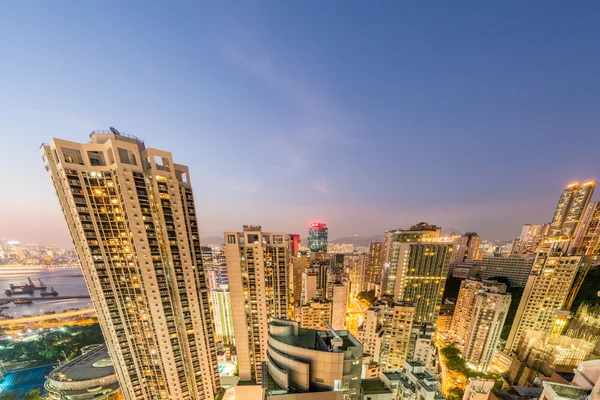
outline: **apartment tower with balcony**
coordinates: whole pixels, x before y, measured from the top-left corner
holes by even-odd
[[[89,143],[80,143],[54,138],[50,143],[41,145],[42,157],[64,214],[98,318],[125,399],[214,399],[221,390],[209,301],[193,195],[188,168],[174,163],[171,153],[146,147],[141,140],[121,133],[112,128],[108,131],[92,131]]]
[[[239,375],[241,381],[255,382],[261,384],[263,376],[263,364],[267,359],[268,324],[269,318],[286,318],[288,314],[289,294],[288,286],[289,276],[289,242],[284,232],[273,233],[263,232],[261,226],[245,225],[242,232],[224,232],[227,265]]]

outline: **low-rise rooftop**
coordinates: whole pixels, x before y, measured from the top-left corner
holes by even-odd
[[[363,395],[370,395],[379,394],[392,393],[390,389],[378,378],[372,379],[365,379],[361,381],[361,391]]]

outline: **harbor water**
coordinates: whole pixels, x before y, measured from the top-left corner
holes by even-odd
[[[18,299],[23,299],[40,298],[40,290],[34,291],[33,295],[23,294],[19,295],[7,296],[4,292],[12,284],[16,286],[27,284],[27,278],[31,278],[36,287],[39,283],[38,279],[42,279],[47,288],[46,292],[50,292],[50,286],[61,296],[76,296],[89,295],[81,270],[78,268],[65,268],[51,269],[41,268],[37,269],[27,268],[28,269],[0,269],[0,297]],[[76,308],[80,309],[92,307],[91,299],[87,298],[81,299],[66,299],[58,300],[45,298],[45,300],[34,301],[30,304],[22,304],[16,305],[11,302],[1,307],[10,307],[2,311],[2,314],[12,316],[16,318],[26,315],[39,315],[45,312],[53,311],[58,313],[68,309]]]

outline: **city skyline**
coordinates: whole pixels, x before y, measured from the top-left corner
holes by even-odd
[[[312,220],[326,221],[332,238],[372,235],[425,220],[463,232],[476,231],[485,239],[509,239],[517,236],[523,223],[544,223],[556,205],[556,193],[574,180],[597,179],[593,153],[600,141],[596,133],[600,56],[595,50],[599,4],[578,8],[539,2],[525,7],[516,2],[497,7],[479,3],[463,9],[444,3],[433,9],[424,5],[393,4],[384,11],[360,4],[345,4],[341,18],[337,4],[282,4],[272,7],[249,2],[233,11],[217,5],[200,9],[195,5],[182,5],[177,9],[85,3],[73,7],[65,5],[2,3],[0,33],[14,39],[0,44],[9,61],[0,65],[1,74],[12,77],[2,87],[9,95],[0,100],[0,117],[10,146],[1,146],[0,155],[8,172],[5,183],[13,192],[0,200],[0,236],[24,242],[67,245],[70,241],[48,181],[39,165],[38,145],[52,135],[75,141],[91,131],[113,126],[171,151],[174,156],[188,164],[200,188],[197,195],[201,236],[218,236],[243,224],[261,224],[265,229],[304,234]],[[565,138],[579,145],[565,155]]]

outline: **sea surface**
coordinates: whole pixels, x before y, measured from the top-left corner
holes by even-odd
[[[40,297],[38,289],[35,291],[33,296],[29,295],[18,295],[8,296],[3,292],[9,288],[9,284],[20,285],[24,285],[29,277],[37,287],[39,283],[38,279],[41,279],[48,288],[52,287],[58,292],[59,296],[68,296],[89,295],[81,270],[76,268],[45,269],[47,268],[33,269],[30,268],[26,269],[0,269],[0,297],[24,298]],[[6,315],[11,315],[16,318],[25,314],[30,315],[39,315],[47,311],[61,312],[69,308],[84,308],[93,307],[91,299],[81,299],[47,300],[35,301],[31,304],[25,304],[17,305],[9,303],[1,307],[10,307],[1,312]]]

